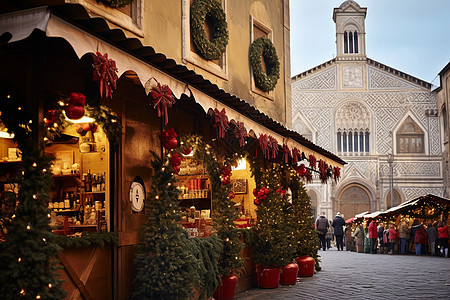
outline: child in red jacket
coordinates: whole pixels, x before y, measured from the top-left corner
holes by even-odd
[[[389,254],[393,254],[394,250],[395,243],[398,236],[398,233],[393,224],[390,224],[389,227],[388,235],[389,249]]]

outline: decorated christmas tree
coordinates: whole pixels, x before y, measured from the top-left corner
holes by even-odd
[[[177,222],[181,220],[181,215],[177,208],[179,192],[175,185],[175,179],[173,175],[174,169],[169,159],[161,159],[155,153],[152,165],[155,173],[153,177],[151,192],[146,200],[146,212],[149,221],[143,227],[144,237],[136,256],[135,263],[137,274],[135,281],[136,287],[134,295],[134,299],[190,299],[199,287],[201,296],[211,296],[219,283],[220,279],[217,269],[217,261],[221,251],[221,244],[216,236],[203,239],[189,238],[186,230]]]
[[[256,183],[256,188],[254,192],[255,200],[257,218],[256,226],[254,228],[254,245],[255,261],[260,264],[266,267],[282,267],[292,262],[294,257],[295,249],[295,241],[294,232],[292,226],[292,207],[287,198],[286,193],[286,189],[281,184],[282,174],[276,166],[271,166],[264,171],[253,163],[252,168]]]
[[[307,193],[303,183],[297,174],[291,173],[290,187],[292,192],[292,198],[293,214],[295,218],[295,222],[294,224],[296,241],[297,243],[296,256],[302,256],[307,255],[313,257],[316,263],[315,267],[317,271],[320,270],[318,255],[317,233],[314,227],[314,221],[311,208],[309,195]]]
[[[11,218],[11,222],[7,227],[6,240],[0,244],[0,294],[2,299],[63,299],[66,293],[61,287],[61,282],[55,274],[57,261],[54,256],[62,249],[54,241],[50,226],[50,212],[48,208],[49,195],[52,179],[49,171],[51,159],[44,154],[44,147],[35,142],[36,135],[31,126],[32,122],[27,119],[25,114],[16,98],[15,94],[2,92],[0,94],[0,118],[10,132],[15,134],[15,139],[22,154],[21,175],[18,179],[19,187],[17,198],[18,202],[15,213]]]

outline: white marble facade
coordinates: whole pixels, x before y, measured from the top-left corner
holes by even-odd
[[[365,54],[364,31],[364,21],[366,10],[353,1],[346,1],[339,7],[334,10],[333,18],[336,22],[337,54],[336,58],[292,78],[292,105],[293,129],[305,136],[321,147],[338,155],[347,162],[339,182],[322,186],[318,182],[306,186],[312,197],[316,212],[325,211],[328,217],[333,217],[336,212],[344,213],[345,218],[364,211],[384,210],[390,207],[390,166],[388,162],[389,154],[393,154],[392,171],[394,205],[418,196],[430,193],[443,196],[443,180],[441,142],[441,137],[436,104],[436,95],[431,92],[431,84],[370,59]],[[358,46],[342,50],[344,44],[346,48],[352,41],[347,33],[341,33],[348,28]],[[345,37],[349,41],[345,42],[338,40]],[[364,33],[358,35],[358,30]]]

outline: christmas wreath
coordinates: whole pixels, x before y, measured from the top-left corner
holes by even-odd
[[[202,57],[208,60],[214,60],[219,58],[225,51],[228,41],[228,28],[226,20],[226,16],[221,4],[218,0],[195,0],[191,7],[191,34],[194,44]],[[205,30],[205,20],[211,21],[213,29],[212,38],[208,39]]]
[[[250,62],[253,69],[253,73],[255,81],[255,85],[262,90],[266,92],[270,91],[274,89],[279,78],[280,66],[276,50],[271,40],[265,37],[260,37],[253,42],[250,47]],[[263,68],[261,58],[262,56],[266,65],[267,73]]]
[[[112,7],[113,8],[118,8],[123,7],[132,3],[135,0],[98,0],[96,1],[101,2],[108,6]]]

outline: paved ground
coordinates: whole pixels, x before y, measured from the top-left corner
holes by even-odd
[[[336,247],[326,251],[319,250],[322,262],[322,270],[312,277],[306,277],[298,278],[297,284],[292,286],[283,286],[273,289],[254,289],[237,294],[235,299],[240,300],[307,299],[398,299],[450,299],[450,258],[423,256],[405,255],[369,254],[344,251],[336,251]]]

